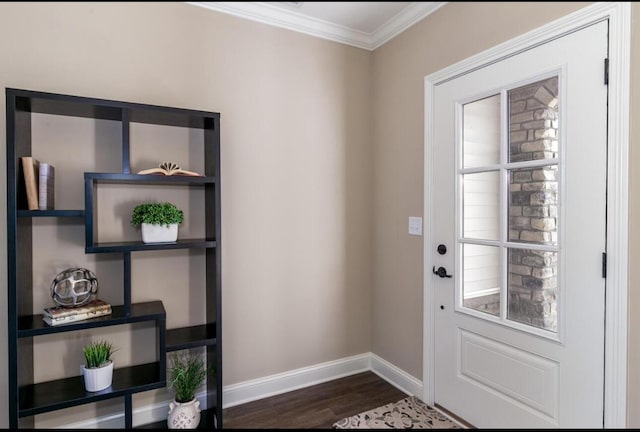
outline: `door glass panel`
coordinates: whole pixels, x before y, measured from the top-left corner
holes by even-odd
[[[516,162],[557,158],[558,150],[558,78],[557,76],[508,91],[509,115],[509,162]]]
[[[463,285],[464,289],[463,296],[463,306],[469,308],[494,315],[500,316],[500,276],[501,272],[500,259],[500,247],[468,244],[463,244]]]
[[[508,237],[510,241],[525,242],[538,244],[557,245],[558,197],[558,165],[546,165],[534,168],[509,170],[509,207],[508,211],[509,217]]]
[[[458,171],[462,201],[459,214],[463,277],[460,292],[463,308],[486,313],[518,325],[522,324],[557,334],[557,264],[559,231],[558,227],[560,202],[559,149],[559,77],[555,76],[512,89],[505,89],[499,94],[466,103],[463,107],[462,123],[461,157],[458,161]],[[509,105],[506,110],[500,110],[501,99]]]
[[[510,248],[508,254],[507,319],[515,321],[553,332],[557,332],[557,303],[558,289],[557,266],[557,253],[552,251],[544,251],[524,249],[514,249]]]
[[[463,108],[463,167],[468,168],[484,166],[497,165],[500,161],[500,94],[465,104]]]
[[[500,190],[499,171],[491,171],[487,172],[462,175],[463,189],[463,211],[464,215],[463,222],[464,228],[463,232],[465,238],[492,240],[497,240],[499,237],[499,228]]]

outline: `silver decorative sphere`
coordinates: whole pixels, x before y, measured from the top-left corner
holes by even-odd
[[[51,295],[53,300],[58,304],[64,306],[80,306],[89,302],[97,292],[98,286],[97,278],[93,272],[84,268],[70,268],[59,273],[53,281],[51,285]]]

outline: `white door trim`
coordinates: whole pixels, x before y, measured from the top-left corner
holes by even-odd
[[[630,33],[631,11],[630,3],[618,2],[604,2],[591,5],[539,28],[425,77],[424,198],[424,216],[429,220],[433,220],[432,186],[431,169],[433,163],[434,133],[433,101],[435,86],[458,76],[577,30],[596,21],[609,19],[609,75],[608,138],[607,265],[605,323],[604,428],[625,428],[627,405],[627,363],[628,223],[628,172]],[[435,400],[435,363],[433,290],[431,286],[433,235],[432,228],[425,230],[423,275],[423,329],[423,400],[432,405]]]

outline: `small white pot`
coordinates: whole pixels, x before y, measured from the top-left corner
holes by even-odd
[[[143,223],[141,224],[142,238],[143,243],[161,243],[174,242],[177,240],[178,230],[178,224],[162,225],[158,225]]]
[[[190,401],[185,403],[180,403],[174,400],[171,404],[170,402],[167,423],[168,429],[194,429],[198,427],[201,417],[200,402],[195,398]]]
[[[109,364],[100,368],[86,368],[84,364],[81,366],[86,390],[90,392],[95,392],[103,390],[111,386],[113,374],[113,363],[112,360]]]

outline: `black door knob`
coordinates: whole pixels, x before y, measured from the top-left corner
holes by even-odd
[[[446,246],[443,244],[441,244],[437,246],[437,252],[441,255],[442,255],[446,254],[447,250]]]
[[[447,272],[446,268],[442,267],[440,267],[436,270],[435,265],[433,268],[433,273],[437,275],[442,278],[451,278],[452,276],[453,275],[448,275]]]

